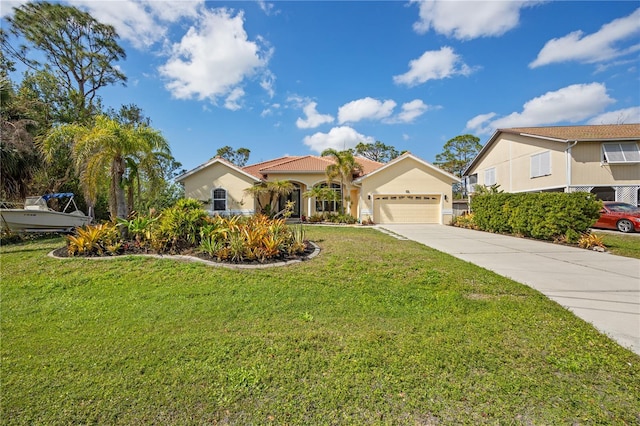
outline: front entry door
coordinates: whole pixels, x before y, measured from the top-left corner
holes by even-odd
[[[301,193],[300,186],[294,183],[294,190],[287,196],[281,196],[279,202],[279,206],[280,210],[284,209],[287,202],[292,201],[294,204],[293,212],[292,213],[291,218],[299,219],[301,216],[301,212],[300,208],[301,204]]]

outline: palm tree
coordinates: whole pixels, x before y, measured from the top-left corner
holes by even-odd
[[[50,158],[60,144],[67,144],[71,141],[71,154],[86,198],[91,205],[95,204],[100,186],[106,182],[109,189],[109,207],[112,218],[124,218],[128,215],[127,201],[125,195],[126,172],[139,173],[140,167],[153,174],[161,173],[157,168],[159,158],[170,154],[169,145],[159,132],[146,125],[126,126],[102,114],[90,125],[71,124],[59,126],[50,131],[40,144],[42,150],[46,158]],[[130,164],[137,165],[134,171]]]
[[[341,192],[344,200],[344,196],[345,182],[351,182],[354,175],[362,170],[362,166],[356,160],[351,151],[348,150],[340,151],[330,148],[325,150],[321,154],[322,157],[331,157],[334,161],[334,163],[326,167],[326,172],[328,183],[338,177],[340,178]],[[344,214],[344,202],[341,202],[341,214]]]
[[[264,212],[268,215],[271,216],[277,213],[273,211],[275,208],[275,204],[281,196],[286,196],[292,193],[294,189],[294,185],[290,181],[284,180],[261,182],[244,190],[245,192],[256,197],[259,210]],[[268,205],[263,206],[261,200],[264,196],[267,196],[269,201]]]

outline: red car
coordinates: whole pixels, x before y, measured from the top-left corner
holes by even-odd
[[[600,217],[597,222],[592,226],[596,228],[616,229],[622,232],[626,233],[635,231],[640,233],[640,209],[637,207],[627,203],[619,202],[603,202],[603,208],[600,213]]]

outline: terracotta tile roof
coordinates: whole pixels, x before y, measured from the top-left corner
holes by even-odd
[[[571,141],[578,140],[582,141],[591,140],[607,140],[640,138],[640,124],[621,124],[619,125],[596,125],[574,126],[536,127],[526,127],[502,129],[497,130],[504,133],[527,134],[558,139]]]
[[[254,176],[261,178],[271,173],[324,173],[329,165],[333,163],[332,158],[310,155],[305,156],[287,156],[243,167],[242,170]],[[384,164],[361,157],[356,157],[356,160],[363,166],[363,173],[360,175],[369,173],[383,166]]]
[[[362,165],[363,170],[361,174],[358,176],[362,176],[370,173],[384,166],[384,163],[382,163],[375,161],[362,157],[356,157],[356,161]]]
[[[274,159],[250,165],[243,167],[242,170],[252,175],[262,179],[262,175],[259,170],[293,159],[300,157],[294,156],[284,156],[286,157],[281,157]]]
[[[332,164],[331,160],[327,158],[308,155],[302,157],[292,158],[264,168],[261,168],[260,171],[266,174],[276,172],[320,172],[324,173],[328,165]]]

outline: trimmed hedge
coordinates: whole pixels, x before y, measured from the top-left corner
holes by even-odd
[[[570,242],[576,242],[582,233],[586,232],[598,219],[602,204],[593,194],[582,192],[569,193],[494,193],[475,195],[471,200],[471,209],[474,214],[474,223],[478,229],[499,233],[507,233],[545,240],[556,240],[561,239]]]

